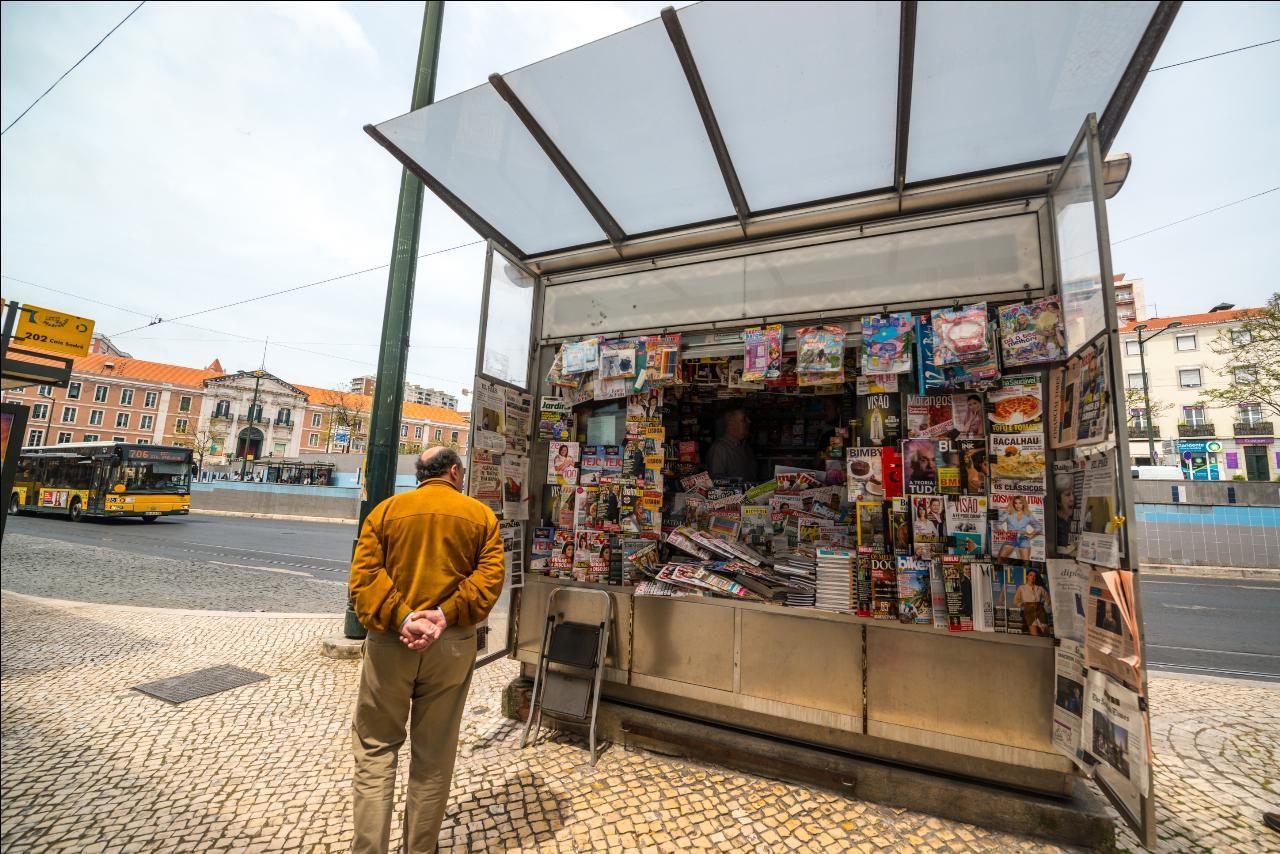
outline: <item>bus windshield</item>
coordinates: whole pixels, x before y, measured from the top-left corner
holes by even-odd
[[[134,460],[126,460],[123,469],[123,481],[128,492],[185,492],[189,491],[190,475],[189,465],[179,462],[157,462]]]

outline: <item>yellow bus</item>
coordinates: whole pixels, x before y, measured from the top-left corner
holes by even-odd
[[[190,487],[193,454],[190,448],[152,445],[132,445],[121,442],[96,442],[23,448],[18,463],[9,511],[62,515],[76,522],[88,518],[136,517],[151,522],[165,515],[187,515],[190,511]]]

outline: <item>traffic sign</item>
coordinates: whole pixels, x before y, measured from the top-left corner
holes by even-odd
[[[22,304],[19,309],[18,321],[11,341],[38,349],[73,356],[86,355],[89,351],[95,323],[90,319],[27,304]]]

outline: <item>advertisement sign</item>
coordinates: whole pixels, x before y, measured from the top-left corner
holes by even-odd
[[[1218,454],[1222,451],[1222,443],[1214,440],[1198,440],[1196,441],[1179,441],[1178,446],[1182,467],[1189,480],[1221,480]]]
[[[1274,443],[1274,438],[1269,436],[1247,437],[1241,437],[1237,436],[1235,440],[1237,444],[1242,446],[1247,445],[1269,445]]]
[[[41,491],[40,496],[39,505],[45,507],[66,508],[68,505],[69,494],[67,490],[46,490]]]

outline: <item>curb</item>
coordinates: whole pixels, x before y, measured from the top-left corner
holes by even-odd
[[[344,613],[307,613],[285,612],[220,611],[127,605],[107,603],[98,603],[41,597],[6,590],[2,590],[4,596],[39,604],[71,610],[79,610],[97,608],[108,608],[121,611],[132,612],[160,613],[176,616],[250,618],[297,619],[329,619],[340,620],[344,618]]]
[[[1193,566],[1150,564],[1140,565],[1140,575],[1216,579],[1241,579],[1264,580],[1280,582],[1280,569],[1266,568],[1251,568],[1208,566]]]
[[[259,513],[202,509],[192,508],[189,513],[193,514],[229,517],[250,518],[283,521],[296,521],[318,523],[341,524],[356,524],[357,520],[353,518],[340,518],[279,514]]]

